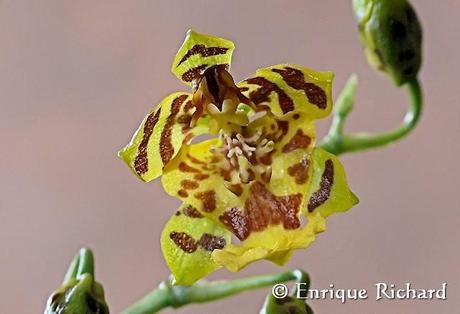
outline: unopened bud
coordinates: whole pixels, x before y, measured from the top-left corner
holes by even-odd
[[[369,63],[376,68],[385,72],[392,78],[395,84],[399,86],[410,80],[415,79],[421,66],[422,56],[421,50],[422,34],[421,26],[414,10],[408,1],[404,0],[353,0],[353,9],[358,22],[361,40],[364,46]]]
[[[102,286],[94,280],[94,276],[93,257],[91,251],[83,248],[73,261],[65,278],[64,282],[61,287],[56,290],[49,298],[45,309],[44,314],[108,314],[109,310],[104,298],[104,291]]]

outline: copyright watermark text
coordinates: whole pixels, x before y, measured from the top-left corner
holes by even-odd
[[[374,297],[377,302],[382,299],[395,300],[425,300],[430,299],[443,300],[447,300],[447,283],[442,283],[440,287],[436,289],[416,288],[409,282],[399,287],[391,283],[376,283],[374,291],[375,293]],[[295,288],[295,293],[294,297],[298,299],[313,300],[337,300],[343,304],[350,300],[367,300],[369,297],[368,289],[347,289],[337,288],[334,284],[330,284],[328,288],[324,289],[308,289],[308,283],[296,283]],[[290,292],[287,285],[281,283],[273,286],[272,291],[272,295],[278,299],[282,299],[288,296]]]

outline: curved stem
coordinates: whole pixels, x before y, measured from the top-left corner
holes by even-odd
[[[350,134],[342,134],[344,122],[348,113],[344,115],[335,115],[330,131],[319,146],[337,155],[348,152],[354,152],[384,146],[394,142],[402,138],[411,132],[416,126],[421,114],[423,102],[422,91],[420,84],[417,79],[407,82],[408,91],[410,95],[411,105],[404,118],[403,122],[400,127],[390,131],[377,134],[366,133]]]
[[[309,277],[304,271],[297,269],[277,274],[257,276],[231,281],[222,281],[198,283],[191,286],[177,286],[173,285],[169,282],[162,282],[157,289],[154,290],[123,312],[125,314],[148,314],[155,313],[169,306],[176,308],[191,303],[202,303],[238,294],[245,291],[251,290],[273,285],[277,283],[295,280],[298,282],[304,282],[309,284]]]

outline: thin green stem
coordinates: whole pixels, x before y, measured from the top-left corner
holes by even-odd
[[[411,104],[409,109],[405,116],[402,125],[393,130],[377,134],[366,133],[350,134],[343,134],[343,129],[346,118],[348,114],[343,115],[335,114],[333,122],[329,133],[319,146],[337,155],[349,152],[354,152],[379,147],[388,145],[401,139],[411,132],[417,124],[421,115],[423,103],[422,90],[417,78],[408,82],[407,86],[410,97]]]
[[[273,285],[279,283],[294,280],[309,284],[309,277],[304,271],[296,269],[291,271],[275,274],[250,277],[242,279],[230,281],[202,282],[191,286],[179,286],[173,285],[169,282],[162,282],[157,289],[154,290],[123,312],[125,314],[148,314],[155,313],[166,307],[170,307],[177,308],[190,303],[203,303],[223,298],[241,293],[245,291],[256,289]]]

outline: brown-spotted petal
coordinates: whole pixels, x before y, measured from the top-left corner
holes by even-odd
[[[199,33],[189,29],[184,42],[177,53],[174,59],[171,70],[179,79],[189,85],[194,85],[201,77],[205,70],[217,65],[222,65],[229,68],[230,66],[234,46],[233,42],[226,39]]]
[[[195,123],[192,123],[192,115],[195,109],[192,104],[192,95],[188,93],[182,93],[178,92],[170,95],[163,99],[159,105],[146,116],[137,130],[129,144],[119,151],[119,155],[139,178],[147,182],[153,180],[162,174],[164,168],[177,154],[184,143],[190,142],[193,137],[207,132],[208,130],[206,117],[202,118]]]
[[[301,66],[286,64],[281,64],[258,70],[247,79],[239,83],[238,86],[245,96],[262,109],[266,107],[277,116],[281,116],[291,112],[304,113],[311,119],[316,119],[326,117],[330,113],[332,106],[332,81],[334,76],[332,72],[320,72]]]

